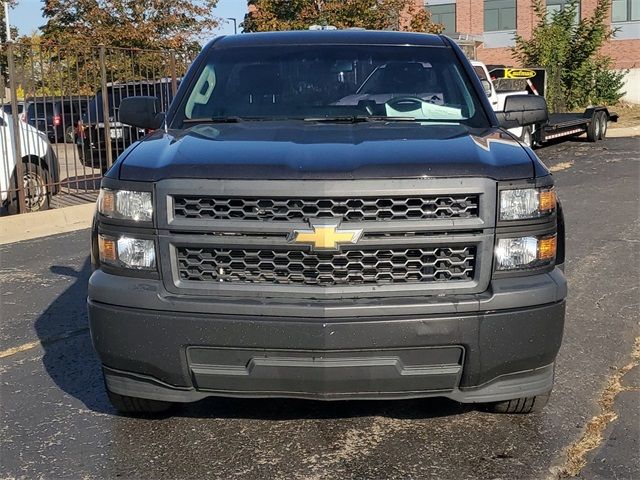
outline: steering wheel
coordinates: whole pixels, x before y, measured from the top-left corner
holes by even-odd
[[[414,96],[397,96],[399,97],[394,97],[389,100],[385,103],[395,110],[401,112],[408,112],[418,110],[422,108],[424,101],[418,97]]]

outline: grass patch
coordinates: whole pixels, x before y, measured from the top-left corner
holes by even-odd
[[[633,388],[623,386],[621,382],[622,377],[633,368],[640,364],[640,337],[636,337],[631,362],[619,369],[609,377],[606,388],[602,393],[599,402],[601,413],[593,417],[587,424],[581,437],[568,448],[566,461],[557,472],[559,478],[569,478],[578,476],[583,468],[587,465],[587,456],[589,452],[599,447],[604,439],[604,432],[609,424],[617,419],[617,415],[614,410],[615,399],[620,392],[633,390]]]

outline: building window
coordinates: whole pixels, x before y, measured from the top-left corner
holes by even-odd
[[[485,32],[515,30],[516,28],[516,0],[484,0],[484,28]]]
[[[612,22],[617,22],[640,21],[640,0],[613,0],[612,5]]]
[[[456,3],[441,3],[427,0],[425,6],[430,13],[433,22],[443,24],[445,27],[444,33],[454,33],[456,30]]]
[[[556,12],[563,11],[568,4],[571,3],[571,0],[546,0],[547,15],[547,19],[551,20],[553,16]],[[578,2],[578,7],[576,13],[575,23],[578,23],[580,16],[581,2]]]

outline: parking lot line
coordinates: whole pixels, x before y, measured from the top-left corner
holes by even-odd
[[[8,357],[16,354],[22,352],[32,349],[44,344],[49,344],[61,340],[73,337],[89,331],[89,327],[84,327],[79,329],[63,333],[59,335],[54,336],[41,341],[28,342],[19,346],[13,347],[0,352],[0,358]]]

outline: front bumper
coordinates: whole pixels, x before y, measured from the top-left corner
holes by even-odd
[[[113,276],[97,270],[90,279],[89,314],[93,341],[104,366],[108,389],[122,395],[182,402],[194,401],[211,395],[329,399],[398,398],[441,396],[464,402],[500,401],[550,392],[553,381],[553,364],[560,345],[563,331],[566,285],[562,272],[557,269],[552,272],[529,277],[494,280],[491,289],[484,294],[443,298],[350,300],[332,304],[319,301],[285,305],[257,299],[243,304],[175,297],[165,294],[158,281]]]

